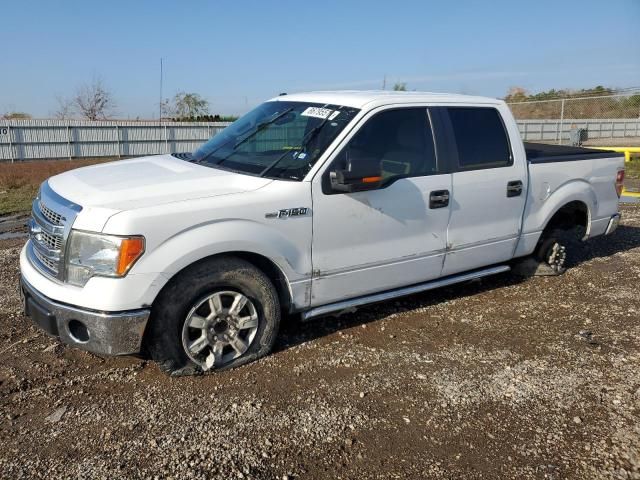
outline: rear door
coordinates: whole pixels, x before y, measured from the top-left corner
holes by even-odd
[[[497,108],[491,106],[445,107],[442,112],[450,135],[453,169],[451,208],[447,240],[447,251],[442,274],[448,275],[505,261],[511,259],[520,233],[522,214],[524,210],[527,174],[524,162],[514,162],[514,156],[502,117]]]
[[[364,118],[321,172],[314,178],[312,186],[313,220],[312,260],[314,274],[312,284],[312,305],[319,305],[412,284],[439,277],[444,259],[447,225],[449,217],[448,194],[451,188],[451,177],[437,155],[432,126],[432,119],[426,107],[410,107],[404,106],[375,111]],[[384,179],[379,189],[350,193],[332,191],[329,177],[331,171],[343,169],[348,155],[350,163],[377,161],[380,165]]]

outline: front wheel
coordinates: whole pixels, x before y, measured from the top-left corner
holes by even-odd
[[[163,370],[174,375],[189,374],[230,368],[250,362],[269,353],[275,341],[280,321],[280,307],[277,293],[272,283],[266,275],[252,264],[241,259],[232,257],[220,257],[204,261],[179,274],[163,291],[153,306],[150,326],[146,341],[148,351]]]

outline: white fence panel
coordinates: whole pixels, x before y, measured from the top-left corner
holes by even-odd
[[[15,161],[37,159],[136,156],[191,151],[230,124],[225,122],[151,122],[105,121],[90,122],[85,121],[35,120],[0,120],[0,161]],[[640,118],[604,119],[565,119],[521,119],[517,120],[522,139],[529,141],[550,142],[564,142],[569,139],[571,128],[587,128],[589,139],[599,139],[640,138]],[[278,133],[265,132],[261,139],[266,145],[277,137]]]

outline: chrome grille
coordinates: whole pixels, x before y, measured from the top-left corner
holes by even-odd
[[[60,250],[62,245],[62,237],[58,235],[52,235],[43,232],[41,235],[41,243],[45,244],[50,250]]]
[[[58,262],[46,257],[39,251],[35,248],[33,248],[33,252],[35,256],[40,262],[43,266],[47,268],[47,269],[56,276],[59,272],[59,266]]]
[[[38,201],[40,211],[45,218],[52,224],[58,226],[63,225],[65,219],[61,214],[57,213],[51,209],[46,206],[42,201]]]
[[[65,199],[52,190],[46,181],[41,187],[39,196],[32,204],[32,217],[29,221],[30,242],[27,251],[30,262],[44,274],[55,278],[60,281],[64,281],[64,270],[63,266],[66,241],[76,217],[81,207]]]

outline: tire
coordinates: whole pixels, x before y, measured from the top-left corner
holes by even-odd
[[[224,370],[248,363],[266,355],[272,350],[280,324],[280,307],[277,291],[268,277],[251,263],[235,257],[215,257],[201,262],[178,274],[163,290],[152,306],[150,324],[145,337],[146,350],[163,371],[172,375],[189,375],[198,374],[211,370]]]
[[[567,249],[571,243],[567,232],[562,230],[552,230],[549,234],[545,234],[541,240],[536,252],[536,259],[548,269],[550,275],[562,275],[566,270]]]

